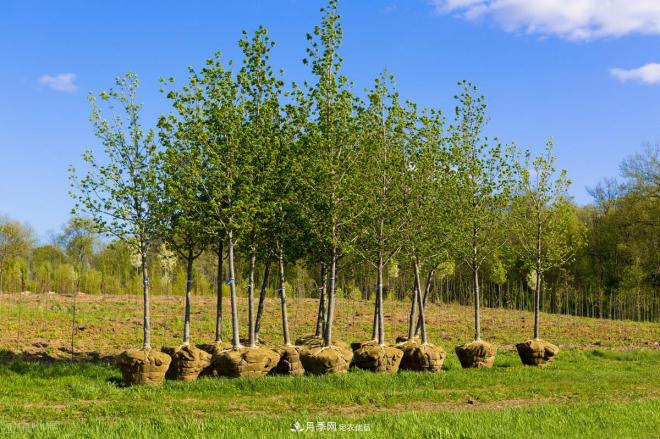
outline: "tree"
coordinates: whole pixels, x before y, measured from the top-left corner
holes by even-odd
[[[410,139],[406,144],[405,189],[405,224],[403,236],[406,242],[406,254],[412,262],[414,279],[413,297],[409,318],[408,339],[412,339],[421,330],[422,342],[426,344],[426,333],[425,322],[422,317],[423,309],[430,291],[432,278],[440,265],[450,259],[452,254],[452,243],[456,238],[458,195],[458,188],[455,169],[448,140],[444,134],[444,118],[439,110],[423,110],[419,115],[416,106],[412,105],[408,112]],[[425,283],[423,286],[419,273],[426,269]]]
[[[58,244],[65,250],[67,256],[73,263],[79,274],[91,267],[92,260],[98,240],[94,223],[88,219],[75,217],[70,219],[57,239]]]
[[[205,67],[199,72],[189,67],[189,84],[172,96],[183,104],[177,107],[179,117],[187,120],[187,136],[195,141],[201,149],[202,160],[191,162],[196,165],[191,170],[191,177],[203,195],[206,201],[205,207],[209,222],[209,232],[214,234],[218,242],[218,279],[222,276],[223,241],[227,241],[229,268],[229,277],[225,282],[230,288],[232,327],[232,345],[236,348],[240,347],[236,294],[235,246],[236,234],[241,225],[240,216],[242,212],[241,199],[241,179],[244,168],[241,144],[245,117],[244,103],[240,99],[239,87],[231,70],[226,69],[223,65],[220,54],[216,53],[214,57],[207,60]],[[218,282],[218,297],[216,319],[216,342],[221,341],[222,296],[221,282]]]
[[[155,207],[160,195],[157,177],[157,150],[153,130],[144,130],[139,116],[143,105],[137,102],[138,76],[130,73],[116,79],[116,87],[100,93],[97,99],[92,93],[89,98],[92,109],[91,119],[95,134],[104,148],[105,160],[99,160],[90,149],[83,155],[83,159],[90,167],[83,179],[76,179],[75,169],[71,168],[72,188],[71,194],[75,201],[73,215],[89,214],[100,232],[113,236],[129,244],[133,251],[139,255],[143,289],[143,349],[149,349],[151,345],[148,263],[148,253],[158,239]],[[112,115],[106,119],[105,111]]]
[[[203,151],[194,134],[194,130],[189,130],[187,126],[190,120],[178,119],[173,115],[161,118],[159,125],[161,142],[166,149],[160,154],[159,167],[159,175],[160,185],[163,189],[162,198],[158,208],[160,231],[169,248],[173,249],[186,264],[185,306],[182,344],[187,347],[190,342],[191,291],[193,283],[193,263],[208,246],[211,236],[205,213],[207,204],[201,185],[195,180],[195,172],[203,158]],[[181,109],[182,102],[173,100],[176,109]],[[176,94],[170,96],[175,99]],[[179,112],[185,115],[185,111]]]
[[[317,239],[330,249],[329,262],[330,267],[327,312],[324,334],[324,346],[330,346],[332,342],[332,329],[336,296],[337,263],[340,257],[348,253],[356,238],[356,222],[360,212],[355,202],[356,190],[356,166],[359,156],[354,113],[355,105],[354,98],[348,87],[348,79],[341,74],[341,58],[338,53],[342,38],[342,29],[337,11],[337,0],[330,0],[327,7],[321,10],[324,14],[321,24],[315,27],[313,35],[308,35],[311,44],[307,51],[308,57],[304,62],[310,65],[316,81],[309,90],[315,124],[309,132],[307,141],[314,146],[314,154],[310,164],[306,188],[314,199],[306,207],[311,229]]]
[[[535,276],[534,309],[534,339],[539,340],[539,312],[542,288],[543,276],[546,271],[569,262],[581,245],[581,236],[572,234],[569,225],[575,207],[570,203],[567,191],[570,184],[565,170],[561,170],[558,175],[555,167],[556,157],[552,155],[553,141],[548,139],[544,153],[532,160],[528,151],[519,171],[520,178],[515,199],[511,213],[511,218],[520,254],[526,266],[533,270]]]
[[[245,111],[243,133],[241,137],[241,182],[240,199],[236,200],[240,207],[240,222],[242,226],[242,240],[249,263],[248,288],[248,335],[250,347],[255,347],[256,337],[253,301],[254,281],[258,247],[264,236],[264,222],[271,213],[267,211],[271,206],[266,202],[270,157],[278,141],[277,132],[280,116],[279,98],[281,93],[282,81],[276,78],[269,63],[270,53],[275,44],[268,38],[266,28],[259,27],[250,40],[245,30],[239,43],[244,55],[243,66],[237,77],[241,98]],[[267,259],[272,251],[268,249],[263,249]]]
[[[4,284],[3,274],[9,269],[9,265],[17,258],[22,257],[26,257],[34,242],[33,232],[29,227],[18,222],[0,217],[0,289],[2,289]]]
[[[486,259],[508,241],[507,234],[502,231],[505,221],[505,214],[510,204],[513,176],[513,170],[511,164],[511,151],[497,144],[490,146],[488,139],[483,137],[483,131],[486,121],[486,104],[483,96],[477,94],[477,87],[463,80],[459,85],[464,89],[457,98],[456,119],[452,126],[450,139],[456,167],[460,204],[457,211],[461,212],[461,219],[457,222],[463,226],[458,231],[462,245],[458,248],[458,252],[467,263],[472,273],[472,286],[473,292],[475,341],[481,341],[480,308],[480,293],[479,270]]]
[[[404,187],[403,179],[405,166],[404,153],[404,141],[406,134],[406,118],[397,93],[392,87],[393,77],[383,73],[376,79],[373,89],[368,93],[369,105],[360,113],[359,124],[362,129],[360,149],[364,151],[360,165],[360,180],[362,184],[359,192],[364,211],[361,217],[362,235],[356,249],[366,261],[376,269],[377,274],[374,327],[372,331],[380,346],[384,346],[384,331],[383,320],[384,316],[383,297],[384,267],[396,256],[402,245],[400,238],[403,229]]]

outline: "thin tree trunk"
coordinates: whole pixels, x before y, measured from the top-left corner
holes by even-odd
[[[238,320],[237,304],[235,286],[235,277],[234,254],[233,230],[229,229],[228,234],[228,250],[230,278],[228,281],[230,288],[232,327],[232,344],[234,348],[240,348],[240,344]]]
[[[266,261],[265,265],[263,278],[260,293],[255,325],[255,338],[258,340],[263,313],[266,293],[266,291],[268,284],[270,269],[270,261]]]
[[[218,241],[218,248],[217,252],[218,256],[217,273],[217,298],[216,315],[215,338],[215,343],[222,341],[223,334],[222,331],[222,316],[223,312],[222,295],[223,297],[222,288],[224,275],[223,270],[223,244],[224,238],[221,236]]]
[[[425,319],[424,308],[425,306],[424,301],[421,296],[421,289],[419,271],[419,262],[417,258],[415,258],[414,268],[415,272],[415,293],[417,297],[419,312],[419,317],[421,324],[421,338],[422,344],[427,344],[427,335]]]
[[[417,319],[416,313],[418,305],[418,296],[416,291],[417,287],[415,286],[413,290],[411,305],[409,317],[408,328],[408,332],[407,336],[408,340],[412,340],[414,336],[414,331]]]
[[[185,305],[184,323],[183,332],[183,345],[188,346],[190,343],[190,329],[191,307],[191,290],[193,279],[193,251],[192,247],[188,249],[187,261],[186,280]]]
[[[475,341],[481,341],[480,309],[480,295],[479,282],[477,258],[477,242],[476,229],[473,228],[472,250],[473,252],[472,262],[473,280],[474,304],[474,317]]]
[[[332,340],[332,326],[334,315],[334,311],[336,288],[336,278],[337,249],[333,246],[331,254],[331,267],[329,287],[327,317],[324,334],[324,346],[328,347],[331,346]]]
[[[421,305],[425,308],[430,290],[431,286],[431,281],[435,271],[435,267],[429,271],[427,276],[423,296],[421,300]],[[421,330],[422,322],[423,319],[421,313],[418,318],[417,323],[414,334],[415,337],[419,335],[419,331]],[[417,262],[418,266],[420,264]]]
[[[283,250],[281,245],[278,245],[279,277],[279,283],[280,285],[279,290],[281,302],[281,311],[282,325],[283,337],[285,346],[290,346],[290,339],[288,325],[287,305],[286,300],[285,282],[284,269],[284,265]]]
[[[534,299],[534,339],[538,340],[540,336],[539,325],[539,317],[540,299],[542,278],[541,274],[540,263],[536,269],[536,285]]]
[[[325,301],[326,279],[327,276],[326,271],[326,267],[325,263],[321,263],[321,285],[320,290],[319,305],[317,315],[317,319],[315,332],[315,336],[317,337],[321,336],[325,326],[326,315],[325,306]]]
[[[377,318],[378,325],[378,343],[380,346],[384,346],[384,328],[383,285],[383,259],[382,250],[379,253],[378,269],[377,290],[377,294],[376,301],[377,299],[378,319]]]
[[[149,287],[147,259],[147,252],[143,244],[141,251],[141,267],[143,282],[143,349],[151,349],[150,337],[151,333],[150,320],[150,306]]]
[[[250,265],[249,280],[247,296],[248,308],[248,331],[249,347],[254,348],[256,344],[255,341],[254,313],[253,299],[254,279],[254,274],[256,267],[256,252],[253,248],[250,259]]]
[[[379,298],[377,293],[376,295],[374,305],[373,323],[372,330],[372,339],[377,341],[380,330],[378,315],[379,305]]]

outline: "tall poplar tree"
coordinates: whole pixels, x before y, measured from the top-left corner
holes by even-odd
[[[269,207],[266,201],[268,174],[272,151],[278,141],[278,125],[280,117],[279,99],[283,82],[276,78],[270,65],[270,52],[275,44],[268,36],[265,28],[259,27],[250,39],[246,31],[239,43],[244,55],[244,64],[237,77],[243,106],[245,110],[243,134],[241,138],[241,175],[240,206],[240,221],[242,225],[242,242],[246,257],[249,261],[248,288],[248,336],[250,348],[255,346],[255,325],[253,299],[254,281],[259,243],[263,241],[263,233]],[[261,249],[268,259],[271,249]]]
[[[208,225],[206,212],[207,200],[201,185],[197,182],[195,170],[199,168],[203,155],[203,149],[196,139],[194,131],[187,128],[187,124],[195,121],[195,116],[190,120],[180,120],[173,116],[161,118],[159,125],[161,142],[166,149],[161,153],[159,178],[163,193],[158,208],[160,219],[159,224],[168,247],[174,250],[185,263],[186,269],[185,304],[182,344],[187,347],[190,343],[191,291],[193,283],[193,263],[207,248],[212,236]]]
[[[486,123],[486,105],[483,96],[478,95],[476,86],[464,81],[458,84],[463,88],[461,95],[457,96],[456,119],[451,129],[452,152],[455,156],[457,176],[462,202],[460,206],[461,218],[459,223],[463,226],[459,231],[463,245],[458,250],[472,272],[472,280],[474,315],[474,343],[457,348],[457,352],[462,360],[468,358],[475,361],[461,362],[465,366],[490,366],[494,360],[495,346],[481,342],[480,289],[479,271],[486,259],[505,244],[510,237],[502,230],[505,224],[505,214],[510,205],[514,177],[510,150],[503,148],[498,142],[491,146],[489,139],[483,136],[483,130]],[[466,347],[471,353],[463,358],[462,353],[466,352]],[[479,356],[471,355],[478,350]]]
[[[226,241],[229,266],[229,277],[223,282],[230,287],[232,330],[232,345],[236,348],[240,347],[236,292],[235,250],[237,229],[239,229],[242,210],[241,204],[242,174],[245,158],[242,154],[242,137],[244,133],[245,112],[244,105],[240,98],[240,88],[231,70],[224,67],[220,54],[216,53],[199,72],[190,67],[188,81],[179,91],[172,91],[168,94],[178,112],[177,117],[186,121],[187,138],[193,140],[200,148],[200,160],[191,161],[190,178],[205,200],[203,214],[207,216],[208,232],[214,234],[218,243],[219,264],[218,275],[221,277],[222,243]],[[221,326],[221,284],[218,284],[218,304],[216,316],[216,343],[220,342]]]
[[[360,240],[356,246],[356,251],[376,270],[377,278],[376,287],[374,333],[380,346],[384,346],[383,297],[384,268],[397,255],[403,244],[400,238],[403,230],[404,206],[404,173],[405,169],[404,148],[406,133],[406,121],[405,112],[400,103],[398,95],[393,86],[393,77],[383,73],[376,80],[374,86],[368,93],[368,106],[362,111],[358,120],[362,131],[360,138],[362,153],[360,163],[360,179],[362,183],[359,193],[362,206],[364,211],[359,222],[363,225]]]
[[[525,364],[543,364],[554,357],[559,350],[556,346],[540,340],[539,315],[544,276],[547,271],[565,264],[570,261],[582,243],[581,229],[576,234],[571,226],[575,208],[570,201],[568,190],[570,183],[565,170],[556,171],[556,157],[552,154],[553,144],[552,140],[548,140],[544,152],[532,159],[528,151],[521,165],[519,184],[510,217],[516,239],[516,246],[524,263],[534,274],[534,311],[533,340],[518,345],[518,350]]]
[[[330,0],[327,7],[321,10],[324,14],[321,23],[308,38],[311,42],[305,63],[309,64],[316,81],[310,88],[310,97],[313,103],[312,116],[316,123],[309,135],[308,141],[315,145],[315,153],[311,163],[307,188],[312,192],[315,201],[306,206],[312,230],[322,242],[322,247],[330,248],[327,314],[324,333],[324,346],[332,345],[332,328],[335,310],[337,269],[338,259],[348,252],[356,237],[356,220],[360,213],[354,201],[359,153],[355,120],[355,100],[349,89],[348,79],[341,74],[342,59],[338,52],[343,36],[336,0]]]

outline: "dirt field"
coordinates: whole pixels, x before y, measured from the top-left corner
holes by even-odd
[[[140,347],[142,334],[142,296],[103,296],[91,295],[63,296],[55,294],[23,294],[0,294],[0,349],[6,357],[19,354],[25,357],[42,359],[100,357],[113,355],[129,347]],[[564,349],[601,347],[621,350],[636,349],[660,349],[660,324],[617,321],[541,314],[541,337],[557,343]],[[472,338],[472,308],[458,305],[429,304],[427,313],[430,341],[449,349]],[[533,317],[531,313],[499,309],[484,309],[482,313],[482,326],[483,338],[497,344],[500,349],[513,349],[513,345],[530,337]],[[152,346],[175,346],[181,337],[183,313],[183,298],[176,296],[153,296],[152,301]],[[336,310],[335,333],[338,339],[350,341],[368,338],[371,332],[373,306],[371,302],[339,299]],[[192,314],[192,340],[196,343],[213,341],[214,332],[215,298],[209,296],[193,297]],[[315,324],[317,300],[293,298],[289,300],[289,322],[293,338],[312,332]],[[406,332],[409,308],[409,303],[390,301],[385,304],[386,338],[390,341]],[[266,342],[277,344],[281,340],[279,303],[278,299],[268,298],[261,335]],[[245,297],[239,299],[241,336],[246,335],[247,317]],[[223,328],[226,339],[230,335],[229,302],[226,298],[224,305],[226,315]]]

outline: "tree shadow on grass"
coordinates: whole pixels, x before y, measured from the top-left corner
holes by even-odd
[[[56,354],[43,350],[29,350],[18,352],[5,349],[0,349],[0,365],[11,363],[18,361],[45,364],[70,363],[87,363],[106,364],[115,362],[115,356],[109,355],[103,355],[97,352],[77,352],[73,353],[69,350],[61,347]]]
[[[60,378],[70,376],[77,376],[98,379],[106,378],[109,372],[115,369],[113,357],[79,356],[66,358],[56,357],[46,352],[15,352],[7,350],[0,350],[0,376],[9,373],[28,377],[43,378]]]

